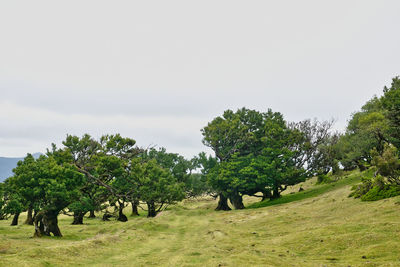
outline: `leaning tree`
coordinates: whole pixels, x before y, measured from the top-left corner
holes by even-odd
[[[35,198],[34,206],[39,210],[34,219],[35,229],[34,236],[39,237],[46,235],[62,236],[61,232],[58,226],[58,218],[59,213],[78,198],[79,194],[79,190],[83,183],[84,179],[83,175],[72,165],[67,163],[59,164],[49,152],[47,156],[41,156],[39,159],[35,160],[28,156],[24,161],[20,162],[14,170],[15,176],[22,179],[29,177],[32,182],[29,184],[25,183],[25,187],[20,187],[20,189],[34,192]]]

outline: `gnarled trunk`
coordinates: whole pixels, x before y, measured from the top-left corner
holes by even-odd
[[[276,199],[281,197],[279,189],[279,187],[274,187],[273,190],[272,194],[270,198],[271,200]]]
[[[59,213],[59,211],[42,211],[36,214],[34,221],[35,229],[34,237],[40,237],[44,235],[49,236],[51,235],[51,233],[55,236],[59,237],[63,237],[58,226],[58,221],[57,217]]]
[[[148,212],[148,216],[146,217],[155,217],[157,214],[154,202],[147,202]]]
[[[110,221],[110,217],[111,218],[114,216],[112,214],[106,213],[105,213],[102,218],[103,221]]]
[[[123,214],[124,204],[119,202],[119,209],[118,216],[117,220],[123,222],[129,221],[128,220],[127,216]]]
[[[139,201],[135,201],[131,202],[132,207],[132,211],[131,216],[139,216],[138,209]]]
[[[89,211],[89,217],[87,218],[96,218],[94,210],[90,210],[92,211]]]
[[[15,226],[18,225],[18,220],[20,213],[19,212],[15,214],[14,213],[13,219],[11,225],[11,226]]]
[[[219,199],[217,208],[214,210],[220,211],[218,210],[222,210],[226,211],[231,210],[231,209],[228,204],[227,200],[228,200],[221,192],[219,195]]]
[[[27,217],[24,223],[28,225],[33,225],[33,218],[32,214],[33,212],[33,208],[30,206],[29,205],[27,212]]]
[[[74,217],[73,220],[72,225],[79,225],[83,224],[83,219],[86,212],[74,212],[73,217]]]
[[[243,199],[241,195],[237,193],[233,194],[232,194],[229,199],[232,205],[233,205],[235,209],[243,209],[245,208],[243,203]]]

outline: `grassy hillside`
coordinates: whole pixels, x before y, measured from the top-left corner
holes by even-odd
[[[9,226],[10,221],[0,221],[0,266],[56,266],[60,265],[131,266],[300,266],[400,266],[400,197],[373,202],[365,202],[347,197],[350,191],[350,185],[358,181],[353,175],[333,185],[315,187],[309,183],[302,186],[307,190],[297,194],[288,194],[284,198],[294,200],[263,207],[236,211],[222,212],[213,211],[217,203],[213,200],[185,201],[152,219],[143,217],[131,218],[127,223],[113,222],[103,222],[98,219],[85,219],[85,225],[81,226],[70,225],[72,218],[64,216],[60,218],[61,231],[65,234],[63,238],[31,238],[34,227],[24,225],[13,227]],[[247,205],[257,200],[248,198]]]

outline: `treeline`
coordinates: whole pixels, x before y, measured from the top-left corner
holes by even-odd
[[[35,224],[35,236],[50,235],[61,236],[57,220],[58,215],[62,213],[73,216],[73,224],[82,224],[84,215],[89,213],[89,217],[95,217],[95,211],[102,211],[104,221],[114,216],[118,220],[123,222],[129,220],[123,212],[124,208],[130,204],[132,208],[132,215],[138,215],[138,209],[142,208],[147,210],[148,217],[153,217],[169,205],[188,197],[199,194],[198,186],[202,182],[193,180],[202,178],[198,175],[192,175],[191,171],[196,167],[194,162],[185,159],[177,154],[167,153],[165,149],[143,149],[135,146],[135,140],[118,135],[106,135],[97,140],[88,135],[82,137],[68,136],[63,143],[63,148],[58,148],[53,144],[51,149],[46,154],[36,159],[29,155],[13,170],[14,175],[1,184],[2,198],[0,209],[2,218],[14,214],[12,225],[17,224],[19,214],[27,210],[27,219],[26,224]],[[197,185],[197,189],[191,187]]]
[[[400,162],[399,157],[400,135],[400,78],[395,76],[390,87],[385,87],[381,97],[374,97],[365,104],[359,112],[353,113],[344,133],[330,131],[333,121],[322,122],[306,120],[298,123],[286,122],[281,113],[270,111],[263,113],[243,108],[235,112],[228,110],[221,116],[216,118],[202,129],[203,143],[214,151],[217,160],[210,167],[210,160],[203,165],[203,170],[207,176],[208,183],[219,196],[218,210],[229,210],[228,199],[236,209],[244,208],[242,199],[244,195],[261,197],[262,200],[279,198],[281,193],[289,186],[299,183],[310,177],[317,176],[319,183],[332,182],[340,178],[342,173],[358,168],[362,172],[362,184],[355,186],[351,195],[366,200],[375,200],[400,195]]]
[[[34,236],[50,235],[61,236],[57,220],[59,214],[72,215],[72,224],[82,224],[85,216],[93,217],[101,213],[103,220],[115,219],[123,222],[128,220],[123,209],[131,205],[131,216],[137,216],[140,210],[146,210],[148,217],[153,217],[168,206],[184,199],[207,194],[218,198],[217,210],[230,210],[229,201],[235,209],[244,209],[243,195],[259,197],[261,201],[279,198],[285,189],[317,175],[319,183],[330,182],[344,172],[358,168],[365,173],[362,184],[353,188],[352,196],[367,200],[375,200],[400,194],[400,165],[398,149],[400,145],[400,79],[395,77],[390,88],[385,87],[381,97],[374,97],[364,105],[360,111],[353,114],[344,133],[332,132],[333,121],[306,120],[299,122],[287,122],[281,113],[270,110],[263,112],[243,108],[236,111],[228,110],[211,121],[201,130],[204,144],[213,150],[214,156],[203,152],[189,160],[175,153],[169,153],[163,148],[139,148],[133,139],[115,135],[106,135],[97,140],[88,135],[80,137],[68,135],[61,148],[52,145],[46,154],[37,159],[29,155],[13,170],[14,175],[0,185],[0,220],[13,216],[11,225],[17,225],[19,213],[27,211],[27,219],[25,223],[35,225]]]
[[[341,137],[335,147],[338,152],[337,156],[344,168],[350,170],[357,167],[362,171],[369,169],[363,176],[362,183],[354,187],[351,196],[359,197],[363,200],[377,200],[398,195],[400,195],[400,162],[399,158],[400,138],[400,77],[395,77],[392,82],[390,87],[384,87],[382,97],[374,97],[365,104],[360,111],[353,114],[348,124],[346,131]]]

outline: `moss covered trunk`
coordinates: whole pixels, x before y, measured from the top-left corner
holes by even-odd
[[[243,199],[241,195],[237,193],[232,195],[231,195],[229,199],[230,199],[231,204],[233,205],[235,209],[243,209],[245,208],[243,203]]]
[[[62,237],[62,235],[58,226],[58,221],[57,217],[59,213],[59,211],[55,211],[49,210],[51,211],[42,211],[38,213],[35,217],[34,221],[35,229],[34,237],[40,237],[44,235],[49,236],[52,234],[58,237]]]
[[[118,216],[117,220],[123,222],[129,221],[128,220],[128,219],[126,215],[124,213],[123,215],[123,210],[125,206],[124,203],[118,202],[119,203],[118,212]]]
[[[231,210],[231,208],[229,206],[227,201],[228,201],[227,197],[223,196],[225,195],[221,193],[219,195],[219,199],[217,208],[214,210],[220,211],[218,210],[223,210],[228,211],[226,210]]]

